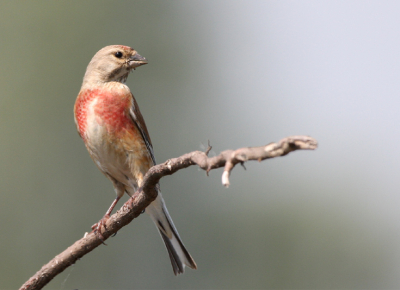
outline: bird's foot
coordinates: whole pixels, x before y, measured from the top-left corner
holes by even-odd
[[[107,229],[106,227],[106,223],[110,217],[109,213],[108,215],[107,213],[99,222],[95,224],[91,227],[93,231],[96,235],[101,241],[104,245],[106,245],[104,241],[105,239],[101,232],[102,231],[102,227],[104,227],[105,231]]]

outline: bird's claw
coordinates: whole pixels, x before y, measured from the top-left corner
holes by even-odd
[[[96,235],[101,241],[104,245],[106,245],[104,241],[105,241],[105,237],[103,235],[101,231],[103,226],[106,231],[107,227],[106,229],[106,223],[110,217],[111,216],[106,214],[99,222],[95,224],[91,227],[93,231]]]

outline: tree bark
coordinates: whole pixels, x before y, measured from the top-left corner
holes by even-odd
[[[297,150],[313,150],[317,148],[317,141],[311,137],[305,136],[292,136],[283,139],[277,143],[271,143],[267,145],[258,147],[247,147],[234,150],[227,150],[214,157],[207,157],[211,148],[210,145],[206,152],[196,151],[185,154],[177,158],[170,159],[163,163],[152,167],[145,176],[142,185],[130,199],[114,214],[110,218],[105,224],[105,228],[102,234],[105,240],[129,223],[141,213],[157,196],[156,186],[161,178],[167,175],[172,175],[177,171],[193,165],[197,165],[208,173],[212,169],[224,167],[222,178],[222,184],[227,187],[230,185],[229,176],[234,167],[239,163],[243,165],[245,161],[254,160],[261,161],[267,159],[286,155],[291,152]],[[81,258],[103,243],[93,231],[92,231],[76,242],[54,258],[44,266],[26,282],[22,285],[20,289],[41,289],[57,275]]]

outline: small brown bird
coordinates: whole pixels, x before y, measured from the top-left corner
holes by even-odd
[[[83,140],[90,155],[97,166],[113,184],[116,194],[116,198],[112,203],[102,220],[100,220],[95,229],[101,239],[101,228],[105,223],[120,198],[126,193],[131,197],[142,183],[143,178],[149,168],[156,164],[151,141],[145,122],[136,101],[125,82],[130,72],[137,67],[147,64],[147,60],[130,47],[119,45],[106,46],[96,53],[88,65],[79,94],[76,100],[74,109],[75,121],[79,134]],[[157,198],[146,209],[158,229],[167,249],[175,275],[179,274],[184,272],[185,265],[193,269],[197,268],[196,264],[182,242],[169,214],[160,191]]]

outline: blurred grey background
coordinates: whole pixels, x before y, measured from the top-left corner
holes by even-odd
[[[317,151],[299,151],[282,158],[246,164],[247,170],[237,167],[231,177],[231,188],[225,189],[221,184],[221,170],[212,171],[209,177],[194,167],[162,179],[161,186],[170,212],[185,244],[198,264],[198,271],[188,269],[184,275],[175,277],[161,239],[148,216],[142,215],[101,246],[54,279],[45,289],[238,289],[269,288],[368,289],[400,288],[400,180],[399,176],[400,70],[400,1],[89,1],[0,1],[0,71],[0,177],[0,231],[0,289],[16,289],[52,258],[81,237],[100,219],[114,198],[113,186],[95,167],[77,133],[73,119],[73,107],[87,64],[98,49],[111,44],[131,45],[150,62],[132,73],[127,82],[140,105],[150,132],[158,162],[196,150],[204,150],[208,139],[213,146],[213,153],[246,146],[260,146],[290,135],[305,134],[316,138],[320,145]]]

